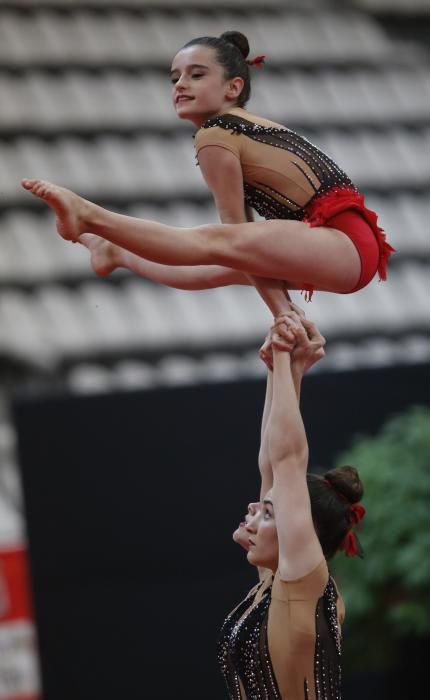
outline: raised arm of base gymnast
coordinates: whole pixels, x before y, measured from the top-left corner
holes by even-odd
[[[278,319],[277,323],[288,323],[289,329],[293,328],[296,335],[295,361],[289,352],[278,348],[284,348],[276,323],[272,331],[273,361],[273,375],[272,400],[267,426],[267,441],[268,457],[273,473],[273,484],[269,498],[265,498],[263,517],[268,521],[273,520],[277,534],[279,559],[278,565],[281,578],[285,580],[294,580],[309,573],[320,563],[324,556],[313,524],[309,494],[306,479],[308,455],[308,444],[299,406],[292,370],[293,362],[300,377],[318,353],[320,357],[323,353],[324,339],[313,324],[305,321],[308,326],[308,330],[287,315],[286,320]]]

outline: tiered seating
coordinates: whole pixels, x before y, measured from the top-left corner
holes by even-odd
[[[381,12],[398,13],[402,16],[406,16],[414,13],[428,15],[430,14],[430,9],[428,0],[410,0],[406,3],[402,0],[359,0],[359,6],[365,9]]]
[[[127,277],[114,286],[102,281],[86,282],[73,289],[58,284],[44,285],[30,291],[5,289],[0,298],[1,351],[27,357],[29,363],[66,360],[71,361],[93,357],[138,355],[147,357],[179,350],[186,352],[204,352],[215,347],[237,351],[246,347],[252,347],[262,339],[269,319],[262,303],[255,299],[255,292],[251,287],[227,288],[196,293],[159,288],[133,277]],[[375,284],[350,297],[316,294],[312,306],[312,313],[330,340],[380,336],[401,337],[411,332],[430,334],[428,299],[430,295],[430,279],[427,266],[415,261],[398,266],[393,272],[394,284]]]
[[[181,127],[191,132],[190,125],[178,120],[171,104],[169,78],[162,72],[140,70],[133,72],[108,69],[101,74],[72,70],[58,74],[32,70],[18,75],[0,72],[0,90],[3,98],[0,113],[0,133],[20,136],[23,131],[46,135],[71,133],[96,135],[101,131],[138,132],[142,129],[181,133]],[[261,104],[265,104],[265,113],[271,118],[301,129],[308,127],[321,129],[331,125],[340,126],[349,124],[388,127],[397,124],[409,124],[415,127],[430,121],[430,77],[427,69],[412,67],[399,68],[385,67],[373,70],[363,69],[344,70],[324,69],[311,72],[292,68],[286,75],[274,73],[257,74],[253,83],[253,96],[248,108],[258,111]]]
[[[77,363],[111,363],[99,372],[114,382],[160,381],[160,367],[170,353],[199,354],[198,374],[190,359],[174,364],[173,377],[181,366],[185,376],[202,377],[207,351],[234,352],[214,372],[238,372],[245,353],[255,352],[270,317],[252,289],[232,288],[196,294],[165,289],[118,271],[106,280],[95,279],[88,262],[88,250],[64,243],[55,233],[53,217],[18,186],[21,176],[38,176],[62,183],[91,198],[131,214],[188,227],[218,218],[195,162],[191,126],[178,120],[170,103],[169,67],[173,52],[193,36],[239,28],[249,35],[253,53],[267,53],[267,69],[256,72],[250,108],[302,132],[336,159],[368,195],[369,206],[376,208],[398,253],[387,285],[374,284],[351,298],[316,293],[311,312],[338,350],[327,363],[357,361],[364,343],[379,343],[375,352],[365,351],[378,362],[397,356],[392,344],[405,344],[411,332],[415,333],[417,352],[425,355],[428,315],[425,304],[430,276],[429,205],[424,196],[430,180],[430,81],[420,48],[392,41],[369,15],[310,0],[302,2],[271,0],[263,13],[258,2],[223,0],[216,8],[204,0],[167,0],[151,3],[87,0],[0,2],[0,226],[2,233],[0,273],[0,352],[54,372],[64,360],[70,367],[70,377],[81,376]],[[351,337],[356,345],[348,351]]]
[[[68,10],[76,10],[80,8],[105,11],[110,8],[120,8],[127,11],[160,9],[160,5],[165,9],[182,11],[187,8],[208,9],[213,9],[213,2],[209,0],[146,0],[144,4],[139,0],[1,0],[2,7],[14,10],[18,8],[27,10],[31,9]],[[304,9],[320,8],[322,3],[329,5],[331,0],[267,0],[266,7],[271,8],[300,7]],[[220,10],[224,8],[229,9],[233,6],[237,8],[261,7],[261,0],[218,0],[217,6]]]
[[[211,15],[186,10],[178,16],[167,15],[161,11],[126,12],[118,2],[117,7],[103,13],[81,8],[66,14],[47,9],[37,10],[27,15],[13,10],[4,10],[1,17],[0,30],[0,65],[27,68],[31,66],[58,67],[80,66],[89,67],[158,65],[167,68],[172,58],[172,53],[193,37],[210,34],[217,35],[228,29],[240,28],[249,37],[253,50],[270,52],[271,63],[303,63],[310,66],[320,63],[333,62],[342,66],[348,60],[374,64],[386,59],[398,62],[399,58],[393,45],[371,20],[362,15],[353,13],[320,12],[302,13],[282,10],[273,14],[247,11],[246,15],[238,18],[236,14],[212,9]]]
[[[209,192],[195,164],[194,148],[191,138],[181,136],[168,138],[152,135],[131,137],[115,136],[99,136],[89,143],[71,135],[46,142],[31,136],[21,138],[14,142],[0,144],[0,189],[13,206],[30,205],[29,196],[19,185],[19,179],[24,175],[28,177],[38,176],[66,186],[89,198],[113,202],[130,202],[141,197],[157,201],[167,200],[208,199]],[[411,133],[402,128],[393,128],[380,132],[358,129],[353,134],[330,130],[321,131],[312,140],[338,162],[362,189],[388,191],[392,188],[411,188],[426,189],[430,180],[430,129],[425,127]]]
[[[153,387],[216,381],[228,381],[240,378],[264,378],[265,368],[259,360],[254,349],[241,355],[235,354],[209,353],[199,360],[186,355],[171,354],[155,364],[141,360],[126,360],[109,365],[97,363],[81,363],[74,366],[67,374],[67,387],[74,392],[84,394],[152,388]],[[380,367],[392,365],[428,363],[430,359],[430,338],[426,335],[416,333],[401,339],[381,338],[372,338],[359,343],[341,342],[331,343],[329,353],[322,364],[315,365],[310,371],[314,373],[330,370],[343,371],[360,368]]]

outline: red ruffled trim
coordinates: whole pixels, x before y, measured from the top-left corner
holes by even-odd
[[[309,284],[303,284],[303,289],[302,287],[301,294],[304,295],[305,302],[310,302],[312,301],[312,297],[315,290],[314,286]]]
[[[319,196],[317,195],[306,208],[307,211],[304,220],[312,227],[327,225],[330,219],[345,210],[352,209],[360,212],[363,217],[372,229],[378,242],[380,251],[380,256],[378,270],[379,277],[381,281],[385,281],[387,277],[387,266],[389,257],[395,250],[386,240],[386,233],[377,225],[377,215],[374,211],[367,208],[364,204],[364,196],[358,192],[350,188],[335,188],[324,194]]]

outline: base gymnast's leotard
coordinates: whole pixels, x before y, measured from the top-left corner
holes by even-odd
[[[218,659],[230,700],[341,700],[341,627],[344,617],[344,605],[333,580],[328,573],[327,564],[324,559],[312,572],[298,580],[287,582],[281,580],[278,572],[255,587],[245,599],[226,619],[221,631],[218,649]]]

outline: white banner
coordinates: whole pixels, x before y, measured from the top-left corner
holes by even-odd
[[[5,622],[0,624],[0,700],[30,700],[39,697],[40,691],[39,672],[37,660],[35,632],[33,622],[25,620]]]

